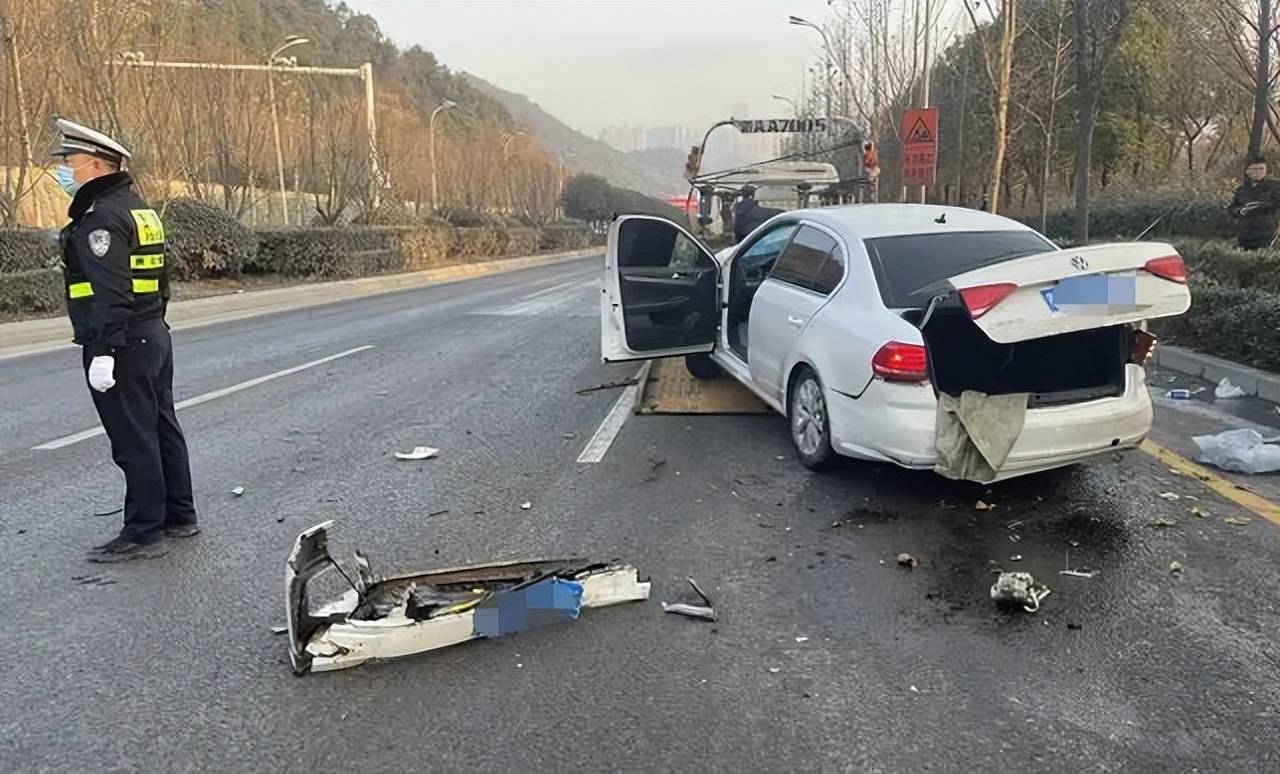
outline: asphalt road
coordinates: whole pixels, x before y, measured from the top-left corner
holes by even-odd
[[[49,450],[32,449],[97,425],[72,350],[0,361],[0,556],[4,556],[7,617],[0,634],[0,771],[616,770],[1099,771],[1278,771],[1280,529],[1140,452],[988,489],[856,462],[828,475],[810,474],[791,459],[784,421],[775,417],[633,416],[599,465],[575,462],[619,393],[574,391],[634,374],[635,366],[598,364],[596,259],[176,332],[178,399],[192,398],[359,347],[372,347],[183,410],[205,534],[158,560],[106,567],[85,564],[83,550],[114,532],[122,483],[101,436]],[[587,555],[627,560],[653,578],[653,600],[584,614],[578,622],[336,673],[293,677],[281,636],[284,559],[299,530],[333,518],[335,553],[360,547],[382,571],[527,556]],[[1054,589],[1036,615],[997,610],[987,597],[996,566],[1031,571]],[[1156,440],[1185,453],[1191,434],[1244,421],[1201,403],[1159,407]],[[657,601],[682,594],[685,575],[697,578],[714,599],[721,620],[709,625],[663,614]],[[421,444],[443,449],[437,460],[399,463],[391,454]],[[1067,564],[1100,572],[1091,580],[1058,575]],[[1268,406],[1232,412],[1275,423]],[[894,565],[899,551],[919,558],[913,572]],[[1277,488],[1256,476],[1258,492]]]

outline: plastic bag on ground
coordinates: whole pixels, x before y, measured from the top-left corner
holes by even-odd
[[[1224,377],[1215,388],[1215,396],[1219,399],[1226,399],[1244,397],[1246,393],[1243,389],[1231,382],[1229,378]]]
[[[1245,428],[1227,431],[1215,435],[1195,436],[1193,440],[1199,450],[1198,460],[1228,471],[1251,474],[1266,473],[1280,471],[1280,446],[1266,444],[1262,436],[1254,430]]]

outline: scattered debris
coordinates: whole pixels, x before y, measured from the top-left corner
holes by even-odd
[[[118,582],[105,576],[87,575],[79,575],[77,576],[71,576],[71,580],[76,581],[79,585],[86,586],[105,586],[114,585]]]
[[[781,669],[778,667],[769,667],[768,670],[771,674],[776,674],[780,673]]]
[[[776,556],[767,556],[764,561],[767,563],[770,562],[776,562],[777,558]]]
[[[919,689],[914,685],[910,685],[910,690],[914,693],[920,693]]]
[[[1192,439],[1200,451],[1197,460],[1228,471],[1249,474],[1269,473],[1280,471],[1280,446],[1268,444],[1258,432],[1249,427],[1221,432],[1215,435],[1196,436]]]
[[[667,464],[667,459],[661,459],[657,460],[651,460],[651,471],[655,472]]]
[[[1159,516],[1152,519],[1148,526],[1159,528],[1173,527],[1177,525],[1177,522],[1162,516]]]
[[[684,603],[662,603],[662,607],[665,612],[692,618],[714,622],[717,618],[711,601],[691,576],[686,579],[692,588],[702,600],[703,605],[696,605]]]
[[[121,506],[114,509],[107,511],[100,512],[96,512],[92,515],[101,517],[110,516],[122,513],[124,509],[123,506]]]
[[[276,523],[283,523],[285,520],[285,516],[282,514],[276,517]]]
[[[796,643],[803,643],[808,641],[810,639],[806,636],[798,636],[794,638]]]
[[[1189,389],[1181,388],[1167,390],[1164,397],[1176,400],[1186,400],[1191,398],[1195,394]]]
[[[230,491],[234,496],[239,497],[243,495],[246,489],[242,486],[237,486]]]
[[[1069,570],[1060,570],[1059,575],[1064,576],[1081,578],[1086,579],[1092,579],[1096,574],[1096,572],[1090,571],[1085,571],[1073,570],[1067,569]]]
[[[919,565],[918,560],[910,554],[906,553],[899,553],[896,558],[897,564],[910,570],[913,569]]]
[[[637,385],[639,382],[637,378],[632,378],[615,382],[603,383],[593,387],[581,389],[576,392],[577,395],[585,395],[595,392],[628,387]]]
[[[649,599],[650,585],[632,566],[575,559],[504,562],[386,576],[375,575],[367,558],[357,552],[350,560],[336,561],[328,552],[327,531],[333,522],[326,521],[300,533],[287,562],[285,600],[289,618],[290,659],[297,674],[344,669],[372,660],[403,656],[576,619],[581,610]],[[306,595],[309,583],[328,571],[336,572],[351,588],[340,599],[321,607]]]
[[[1176,501],[1182,498],[1181,496],[1175,493],[1171,492],[1164,492],[1157,495],[1161,498],[1168,501]]]
[[[1019,555],[1014,555],[1010,557],[1010,561],[1017,562],[1022,561],[1023,557],[1022,555],[1018,554]]]
[[[1183,568],[1180,562],[1176,561],[1171,561],[1169,567],[1170,574],[1171,573],[1177,574],[1182,572]]]
[[[996,506],[993,504],[989,504],[982,500],[980,500],[975,504],[974,509],[978,511],[989,511],[995,509]]]
[[[1190,513],[1195,516],[1199,518],[1205,519],[1209,518],[1209,514],[1198,506],[1194,506],[1190,508]]]
[[[17,531],[17,535],[21,535],[26,534],[27,530],[25,529],[18,529]]]
[[[428,518],[447,514],[451,511],[448,509],[443,509],[441,510],[435,511],[428,514]]]
[[[423,446],[419,446],[414,448],[411,452],[396,452],[394,455],[397,459],[411,461],[421,460],[433,458],[438,455],[440,450],[435,448]]]
[[[525,502],[520,505],[521,510],[532,510],[532,502]]]
[[[288,633],[288,629],[287,625],[275,625],[271,627],[271,633],[275,635],[280,635]]]
[[[1025,522],[1020,520],[1018,521],[1012,522],[1005,527],[1010,530],[1015,529],[1020,526]]]
[[[999,604],[1017,604],[1022,606],[1025,611],[1032,613],[1038,611],[1041,601],[1050,594],[1050,589],[1044,584],[1035,580],[1029,572],[1002,572],[992,586],[990,592],[991,598]]]
[[[1020,542],[1020,535],[1016,534],[1008,535],[1010,541],[1014,543]]]
[[[1218,383],[1215,389],[1215,396],[1219,399],[1227,399],[1243,397],[1246,395],[1245,391],[1238,386],[1233,384],[1229,378],[1225,377]]]
[[[1077,631],[1082,629],[1082,625],[1078,623],[1070,622],[1066,625],[1069,630],[1077,630]]]
[[[1227,517],[1223,520],[1227,524],[1240,526],[1249,524],[1250,520],[1237,517]]]
[[[786,457],[783,455],[777,455],[775,460],[781,461],[785,461]]]

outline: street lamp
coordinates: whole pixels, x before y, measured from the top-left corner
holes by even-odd
[[[817,32],[822,37],[826,59],[826,65],[825,70],[829,79],[833,62],[837,63],[841,77],[841,96],[848,86],[849,79],[842,62],[835,57],[834,49],[829,36],[824,28],[801,17],[791,15],[788,20],[791,25],[808,28]],[[829,116],[831,112],[830,97],[830,90],[828,88],[826,112]]]
[[[283,225],[289,225],[286,183],[284,173],[278,111],[274,86],[274,80],[271,67],[282,52],[289,48],[310,42],[307,38],[291,35],[285,38],[284,42],[268,55],[267,62],[268,67],[267,71],[269,98],[272,116],[274,143]]]
[[[429,145],[431,168],[432,200],[433,210],[439,210],[438,181],[435,147],[435,122],[439,113],[444,110],[455,107],[457,103],[451,100],[446,99],[432,112],[429,122]]]
[[[774,93],[770,96],[776,100],[782,101],[788,103],[792,108],[795,116],[799,117],[801,113],[799,106],[794,99],[781,94]]]
[[[518,138],[524,136],[524,131],[517,131],[505,135],[502,146],[502,156],[504,164],[503,170],[503,174],[506,180],[506,208],[508,212],[514,210],[514,194],[512,181],[507,164],[509,157],[509,149],[512,142]]]

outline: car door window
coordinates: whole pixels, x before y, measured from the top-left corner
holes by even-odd
[[[797,229],[796,224],[783,224],[769,231],[752,244],[745,252],[734,261],[735,271],[742,282],[749,286],[758,286],[769,273],[775,262]]]
[[[845,262],[842,249],[837,245],[827,256],[814,279],[812,289],[816,292],[828,295],[833,292],[843,278],[845,267]]]
[[[769,278],[774,280],[821,293],[827,293],[818,277],[829,254],[833,252],[837,245],[833,238],[822,232],[808,226],[802,226],[775,263]]]

